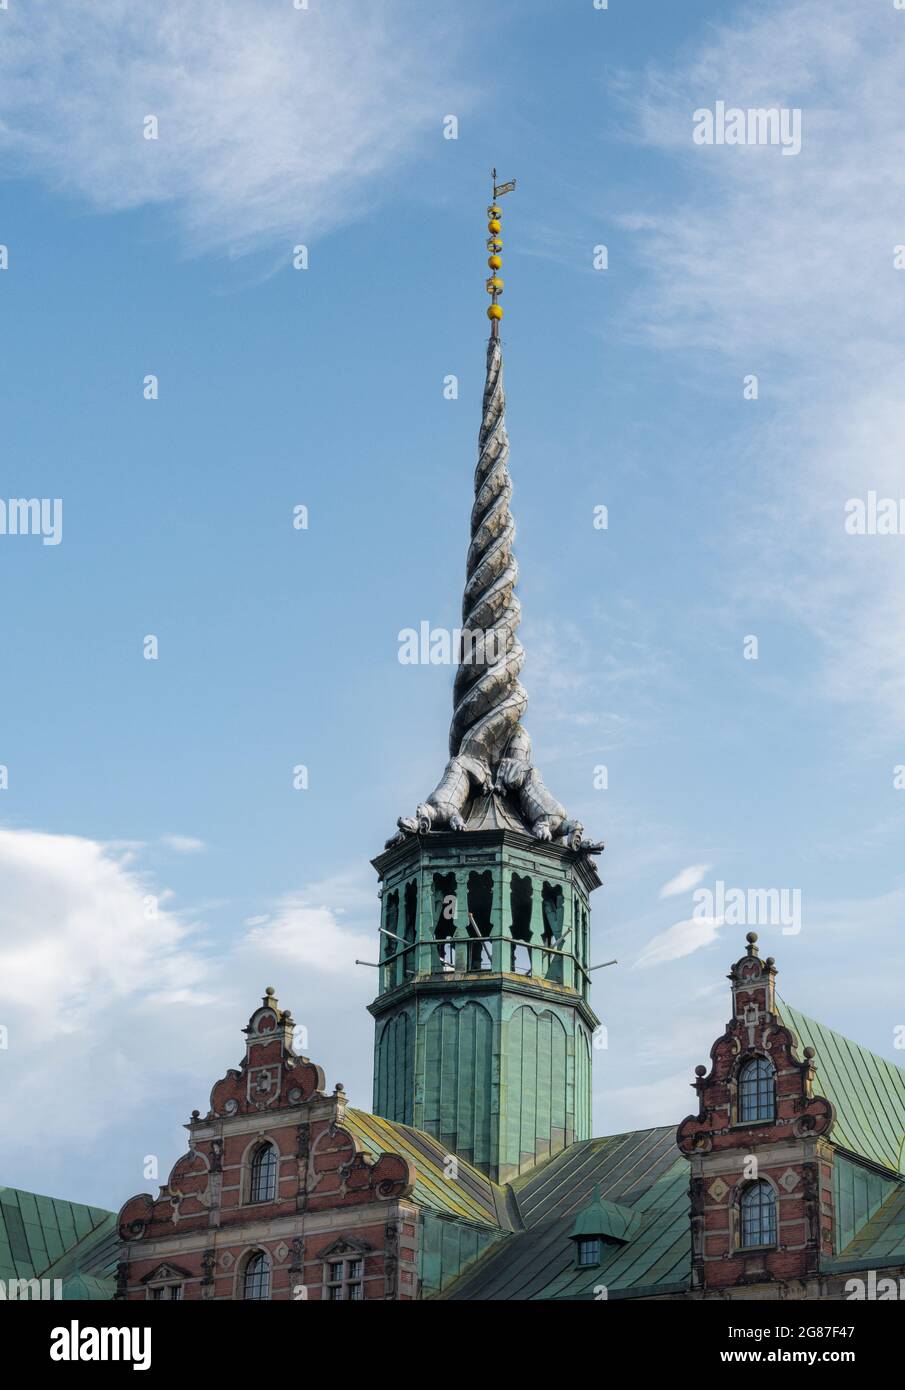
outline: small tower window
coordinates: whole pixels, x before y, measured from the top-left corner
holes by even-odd
[[[268,1142],[260,1146],[255,1153],[251,1165],[249,1189],[249,1202],[271,1202],[276,1198],[278,1158],[274,1145]]]
[[[404,939],[407,947],[413,948],[416,941],[417,931],[418,890],[416,882],[412,880],[406,884],[404,902]],[[415,974],[415,954],[414,949],[406,949],[403,959],[403,978],[409,978]]]
[[[482,940],[492,933],[493,881],[492,873],[488,870],[483,872],[474,871],[469,874],[467,882],[467,906],[470,928],[470,942],[468,952],[468,967],[470,971],[492,968],[491,948]]]
[[[542,888],[543,943],[548,950],[545,973],[547,978],[556,983],[563,983],[563,957],[558,952],[562,941],[564,926],[564,899],[562,887],[545,882]]]
[[[457,882],[455,872],[445,874],[435,873],[433,877],[433,899],[435,923],[435,937],[438,961],[441,971],[452,971],[455,967],[455,948],[457,893]]]
[[[519,967],[519,955],[523,952],[526,959],[526,968],[523,973],[531,975],[531,955],[529,947],[531,939],[531,923],[533,888],[530,876],[512,873],[510,893],[511,931],[512,940],[510,972],[515,973]],[[525,943],[523,947],[517,946],[517,942]]]
[[[744,1123],[773,1119],[775,1114],[775,1098],[774,1071],[771,1064],[766,1058],[758,1057],[745,1062],[740,1070],[738,1078],[738,1123]]]
[[[600,1263],[601,1240],[597,1238],[582,1238],[577,1241],[577,1262],[580,1267],[594,1266]]]
[[[740,1203],[740,1248],[753,1248],[775,1244],[777,1236],[776,1201],[775,1192],[768,1182],[762,1179],[752,1183],[743,1190]]]
[[[245,1266],[243,1281],[243,1296],[245,1300],[255,1301],[266,1300],[270,1299],[271,1281],[271,1268],[268,1256],[261,1250],[251,1255]]]
[[[400,947],[399,936],[399,890],[393,890],[387,895],[384,922],[385,933],[381,937],[383,959],[388,962],[383,971],[385,989],[393,988],[397,981],[398,973],[396,959]]]

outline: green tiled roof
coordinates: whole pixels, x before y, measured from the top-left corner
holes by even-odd
[[[836,1124],[830,1136],[833,1142],[857,1155],[896,1173],[905,1171],[905,1070],[802,1014],[777,997],[777,1010],[782,1020],[797,1036],[801,1047],[812,1046],[816,1054],[815,1090],[831,1102],[836,1110]]]
[[[466,1161],[458,1159],[455,1179],[447,1175],[448,1149],[432,1136],[411,1127],[349,1107],[343,1125],[352,1132],[366,1151],[374,1155],[386,1152],[398,1152],[413,1163],[417,1174],[413,1198],[417,1203],[440,1214],[484,1226],[508,1228],[511,1223],[508,1215],[505,1191]]]
[[[112,1297],[118,1243],[115,1214],[102,1209],[4,1187],[0,1191],[0,1280],[27,1279],[62,1279],[64,1298]],[[77,1291],[79,1280],[83,1281],[84,1292]]]
[[[510,1234],[481,1257],[441,1297],[457,1300],[592,1299],[598,1286],[606,1285],[608,1297],[686,1287],[690,1271],[689,1172],[687,1160],[676,1151],[675,1126],[671,1126],[578,1142],[512,1184],[517,1211],[527,1229]],[[569,1239],[578,1213],[587,1206],[598,1184],[601,1196],[640,1215],[641,1223],[628,1243],[604,1247],[601,1265],[576,1269],[574,1243]]]

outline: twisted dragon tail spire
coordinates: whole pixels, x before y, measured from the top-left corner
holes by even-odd
[[[505,425],[501,340],[495,334],[489,341],[478,460],[475,476],[475,499],[471,519],[471,536],[462,611],[463,639],[453,697],[454,709],[449,738],[450,756],[469,755],[496,769],[527,706],[527,694],[518,678],[524,662],[524,651],[517,637],[521,607],[515,589],[519,570],[512,549],[516,529],[509,507],[513,487],[508,470],[509,443]]]
[[[500,212],[495,200],[515,187],[515,181],[498,186],[494,169],[493,204],[488,210],[488,264],[492,273],[485,284],[492,301],[487,311],[491,324],[471,523],[471,535],[462,612],[463,632],[453,696],[453,711],[449,739],[450,757],[440,782],[413,817],[399,817],[399,833],[388,846],[414,833],[486,827],[494,803],[493,823],[521,830],[541,840],[559,840],[591,853],[602,847],[583,841],[581,824],[568,819],[564,807],[549,793],[532,761],[530,740],[520,721],[527,706],[527,694],[519,679],[525,656],[517,635],[521,608],[515,590],[519,570],[512,551],[515,527],[510,508],[512,485],[508,469],[509,442],[506,430],[501,343],[499,338],[502,250]]]

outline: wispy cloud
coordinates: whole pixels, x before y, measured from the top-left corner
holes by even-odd
[[[658,894],[661,899],[680,895],[690,891],[698,885],[712,866],[708,864],[690,866],[680,871],[677,875],[662,886]]]
[[[172,204],[190,246],[237,255],[258,247],[291,246],[356,215],[431,125],[439,134],[452,92],[446,74],[462,30],[441,15],[399,0],[372,6],[341,0],[299,11],[289,3],[271,6],[235,0],[158,0],[152,5],[136,5],[129,0],[68,0],[67,5],[13,5],[5,16],[0,72],[3,94],[0,150],[7,172],[24,168],[107,212],[158,204]],[[147,115],[157,116],[159,139],[144,139],[143,123]],[[467,98],[459,88],[454,110],[461,111]]]
[[[161,837],[161,842],[166,846],[177,853],[188,854],[201,852],[205,847],[204,842],[198,838],[180,835],[171,834]]]
[[[645,947],[635,963],[635,968],[647,968],[679,959],[713,943],[717,938],[719,929],[723,924],[722,919],[701,915],[678,922],[652,939]]]
[[[315,968],[325,974],[347,978],[354,969],[354,957],[373,958],[376,950],[374,932],[356,931],[340,922],[334,910],[326,904],[312,902],[305,896],[289,895],[280,902],[272,916],[257,921],[251,926],[243,946],[255,959]]]

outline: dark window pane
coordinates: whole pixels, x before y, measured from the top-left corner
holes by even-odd
[[[738,1117],[740,1122],[773,1119],[775,1111],[774,1074],[772,1066],[766,1058],[755,1058],[744,1064],[739,1074],[738,1093]]]
[[[762,1180],[749,1185],[742,1195],[740,1206],[741,1226],[741,1246],[746,1248],[774,1244],[776,1240],[776,1200],[774,1191],[768,1183]]]
[[[252,1163],[250,1189],[250,1201],[254,1202],[271,1201],[276,1197],[277,1175],[277,1152],[272,1144],[264,1144],[255,1154]]]
[[[271,1273],[269,1260],[263,1252],[258,1252],[250,1257],[245,1267],[244,1280],[244,1299],[249,1300],[265,1300],[270,1298],[270,1287]]]

